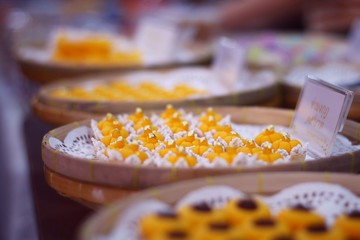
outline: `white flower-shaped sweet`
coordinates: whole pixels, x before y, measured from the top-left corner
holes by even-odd
[[[124,161],[123,157],[120,152],[116,151],[117,150],[108,149],[107,152],[108,155],[110,160],[123,161]]]
[[[174,166],[178,168],[188,168],[189,166],[185,159],[181,157],[181,158],[178,159]]]
[[[154,158],[154,162],[156,163],[156,166],[161,167],[172,167],[172,164],[164,158],[158,157],[156,158]]]
[[[215,157],[213,161],[212,162],[212,167],[216,168],[220,168],[229,167],[229,166],[228,162],[224,159],[219,157]]]
[[[98,127],[98,122],[92,119],[90,125],[93,132],[95,138],[99,140],[100,140],[104,137],[103,136],[99,128]]]
[[[218,125],[222,126],[231,125],[231,116],[229,115],[227,115],[221,119],[218,123]]]
[[[290,153],[290,161],[301,161],[305,159],[307,152],[307,143],[302,146],[299,143],[297,146],[293,147]]]
[[[143,163],[144,166],[157,166],[156,163],[155,158],[151,157],[152,158],[147,158]]]
[[[234,166],[246,166],[249,159],[249,158],[248,154],[241,152],[233,159],[233,161],[231,165]]]
[[[128,114],[121,114],[117,115],[117,118],[121,124],[122,123],[124,125],[125,125],[130,122],[128,119]]]
[[[219,145],[223,147],[224,148],[226,148],[228,145],[226,141],[220,137],[218,137],[214,143],[214,145]]]
[[[130,155],[130,156],[126,158],[124,162],[128,164],[135,165],[140,165],[142,163],[138,156],[134,154]]]
[[[213,153],[215,151],[211,148],[208,148],[203,154],[202,156],[205,157],[210,153]]]
[[[234,138],[230,141],[229,146],[232,147],[236,148],[244,146],[244,144],[242,140],[240,138],[236,137]]]
[[[180,132],[179,132],[175,134],[174,135],[174,139],[176,140],[180,138],[184,137],[188,134],[187,133],[186,131],[182,131]]]
[[[280,154],[280,156],[281,154],[283,158],[287,158],[289,155],[289,154],[286,150],[282,149],[278,149],[276,152]]]
[[[195,166],[193,167],[198,168],[211,168],[212,166],[212,165],[207,158],[201,157],[196,160],[198,160]]]

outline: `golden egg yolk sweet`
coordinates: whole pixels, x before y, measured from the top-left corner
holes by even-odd
[[[195,240],[189,232],[178,227],[176,227],[180,229],[176,229],[168,230],[168,231],[150,238],[145,239],[148,240]]]
[[[313,225],[309,226],[304,229],[300,230],[296,235],[296,239],[299,240],[309,240],[307,239],[316,240],[344,240],[346,239],[343,233],[336,228],[332,228],[330,229],[325,226],[326,225],[320,224],[322,225]]]
[[[289,233],[287,226],[282,223],[270,218],[258,218],[248,222],[243,226],[244,240],[260,240],[272,237],[272,236],[281,235],[279,234],[284,235]]]
[[[168,231],[178,230],[182,230],[186,229],[186,224],[183,220],[179,215],[179,214],[172,212],[159,212],[161,213],[150,214],[145,216],[140,220],[139,225],[142,235],[146,239],[150,239],[150,238]]]
[[[277,219],[282,222],[286,223],[290,228],[294,232],[307,227],[307,226],[314,225],[320,225],[325,223],[323,217],[318,214],[311,211],[311,209],[299,204],[291,208],[284,209],[278,214]]]
[[[61,62],[77,64],[115,64],[128,65],[139,64],[142,62],[142,58],[140,52],[134,50],[128,51],[120,51],[114,47],[114,40],[104,35],[96,34],[95,33],[90,36],[77,38],[73,38],[69,36],[66,32],[61,32],[55,39],[54,44],[54,48],[53,52],[51,56],[53,60],[57,62]]]
[[[251,199],[241,199],[237,200],[232,200],[225,206],[224,211],[227,218],[231,224],[241,224],[250,220],[258,218],[266,218],[270,217],[270,211],[268,207],[264,204],[257,200]]]
[[[235,234],[231,225],[230,225],[225,221],[223,222],[211,222],[199,228],[194,235],[194,239],[203,240],[217,240],[222,239],[226,240],[227,239],[231,239],[235,238]]]
[[[278,153],[272,151],[271,146],[264,146],[263,150],[256,153],[258,155],[258,159],[269,163],[272,163],[280,159],[282,159],[282,155]]]
[[[272,144],[272,148],[276,151],[279,149],[283,149],[284,150],[290,154],[291,150],[296,146],[300,145],[301,147],[301,142],[298,140],[294,139],[290,139],[290,138],[289,134],[284,134],[284,137],[281,139],[277,140]]]
[[[340,216],[336,219],[334,226],[339,229],[342,230],[348,239],[360,239],[360,212],[358,211],[354,211]]]
[[[274,126],[270,125],[262,132],[256,136],[255,141],[258,146],[260,146],[265,142],[273,143],[274,142],[277,140],[281,139],[284,136],[280,133],[275,131],[275,130]]]
[[[190,230],[194,230],[200,226],[211,222],[223,222],[225,221],[225,217],[223,212],[222,211],[211,208],[208,204],[204,203],[200,203],[198,204],[197,204],[180,208],[179,211],[180,216],[184,218],[187,222]]]
[[[106,101],[137,101],[141,102],[148,101],[174,100],[179,99],[185,99],[195,94],[205,94],[205,93],[194,88],[191,92],[175,93],[176,88],[167,90],[156,84],[149,81],[149,82],[137,84],[137,85],[128,83],[106,82],[91,89],[87,89],[81,86],[77,87],[63,87],[58,89],[54,89],[51,93],[51,96],[63,99],[85,100]],[[170,115],[176,112],[173,107],[169,107],[161,116],[164,120],[172,116]]]

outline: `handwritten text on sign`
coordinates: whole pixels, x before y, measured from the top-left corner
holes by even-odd
[[[341,88],[320,80],[312,79],[308,77],[299,100],[292,126],[295,134],[304,141],[308,143],[308,148],[311,154],[315,156],[321,157],[330,156],[338,131],[339,133],[348,113],[352,100],[353,96],[351,91]]]

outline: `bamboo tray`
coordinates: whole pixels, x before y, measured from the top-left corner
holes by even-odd
[[[193,180],[169,185],[150,189],[118,201],[111,205],[102,209],[87,220],[80,231],[79,239],[84,240],[94,239],[98,236],[107,235],[113,230],[120,216],[130,207],[135,203],[154,198],[165,203],[173,205],[188,193],[202,187],[213,185],[226,185],[232,187],[245,193],[252,194],[271,195],[291,186],[297,184],[308,182],[323,182],[337,184],[346,188],[360,196],[360,189],[358,185],[360,177],[356,175],[332,173],[298,173],[278,172],[276,173],[263,173],[234,175]]]
[[[21,48],[27,48],[44,49],[45,43],[43,42],[29,42],[20,43],[15,51],[15,59],[22,72],[29,80],[43,84],[58,81],[64,78],[73,77],[90,74],[99,73],[112,72],[116,71],[127,72],[132,70],[147,69],[166,69],[181,65],[203,64],[209,62],[211,58],[211,54],[212,50],[211,43],[203,43],[206,45],[202,50],[195,53],[193,57],[182,60],[173,60],[165,63],[121,65],[96,65],[74,64],[66,64],[47,61],[40,61],[26,57],[20,51]]]
[[[100,207],[111,203],[120,198],[123,198],[138,192],[133,190],[125,190],[113,187],[76,180],[57,173],[44,166],[44,174],[47,184],[55,190],[62,196],[69,198],[86,206],[90,208],[95,209]]]
[[[52,124],[57,125],[66,124],[70,122],[98,116],[100,114],[104,114],[108,112],[117,113],[121,113],[133,111],[136,107],[140,107],[145,110],[154,109],[163,109],[167,104],[171,104],[176,107],[190,106],[195,107],[195,106],[238,105],[248,105],[279,106],[281,100],[279,87],[277,83],[269,83],[265,86],[261,87],[251,88],[247,90],[241,90],[220,95],[211,95],[190,99],[179,100],[149,101],[145,102],[133,101],[87,101],[59,99],[53,97],[50,93],[55,89],[66,87],[82,86],[88,84],[96,84],[105,83],[123,77],[132,76],[133,73],[126,74],[116,73],[110,74],[102,74],[77,78],[69,78],[57,83],[53,83],[42,87],[32,101],[32,108],[34,113],[41,119]],[[184,68],[183,71],[201,71],[208,71],[204,68]],[[161,72],[153,72],[151,73],[163,73]]]
[[[283,99],[283,103],[284,107],[291,108],[295,108],[299,97],[301,92],[301,88],[297,86],[291,85],[286,83],[282,83],[281,86],[281,90]],[[360,90],[351,89],[350,90],[354,91],[354,95],[353,102],[350,109],[348,116],[348,118],[356,121],[360,121]]]
[[[46,167],[53,172],[74,180],[88,183],[130,191],[135,191],[164,184],[176,182],[189,179],[219,175],[251,172],[274,171],[316,171],[339,172],[359,172],[360,168],[360,150],[339,155],[310,161],[295,162],[283,164],[259,167],[243,168],[225,168],[219,169],[204,168],[188,169],[168,168],[137,166],[90,160],[79,158],[57,151],[49,146],[49,138],[54,136],[62,141],[68,132],[77,127],[85,125],[89,125],[90,120],[80,121],[53,130],[44,136],[42,146],[42,158]],[[261,124],[271,124],[287,126],[291,123],[293,115],[293,111],[269,108],[249,107],[238,108],[234,107],[220,107],[214,109],[219,113],[223,115],[230,114],[234,123]],[[358,123],[347,120],[342,133],[352,139],[358,141],[360,136],[359,132],[360,126]],[[203,108],[193,109],[193,112],[201,112],[205,110]],[[58,187],[57,191],[62,191]]]

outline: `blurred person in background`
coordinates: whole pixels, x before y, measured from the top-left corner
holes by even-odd
[[[266,29],[303,29],[313,31],[347,33],[356,19],[360,18],[360,0],[230,0],[228,1],[221,1],[216,2],[212,1],[215,10],[211,21],[199,21],[195,22],[184,19],[182,24],[186,26],[190,25],[194,27],[198,30],[198,37],[206,37],[228,32],[251,31]]]

